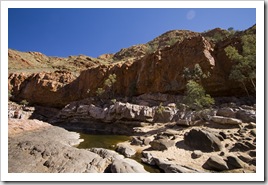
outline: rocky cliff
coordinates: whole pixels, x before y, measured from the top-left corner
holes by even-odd
[[[86,98],[91,96],[95,96],[97,89],[104,86],[104,82],[110,74],[116,74],[116,81],[113,87],[115,97],[135,96],[143,94],[155,93],[172,94],[183,94],[185,89],[186,81],[182,76],[184,67],[191,69],[197,64],[199,64],[204,73],[210,72],[210,77],[202,80],[202,84],[207,92],[213,96],[241,96],[246,95],[243,89],[240,85],[229,79],[230,70],[233,64],[226,55],[224,49],[228,46],[233,46],[241,50],[241,36],[251,30],[257,28],[253,27],[243,32],[239,32],[231,37],[224,37],[220,40],[216,42],[210,39],[212,33],[198,33],[187,31],[170,31],[144,45],[138,45],[122,50],[115,54],[100,55],[99,59],[93,59],[85,57],[74,57],[76,62],[79,58],[78,66],[83,66],[78,69],[84,69],[77,78],[70,72],[49,72],[29,74],[9,74],[9,90],[12,91],[13,99],[19,101],[25,99],[29,102],[39,104],[57,107],[62,107],[72,101]],[[15,60],[12,53],[15,53],[10,49],[9,59],[9,63]],[[83,61],[91,59],[90,65],[82,65]],[[154,50],[148,51],[148,46],[158,45]],[[46,61],[48,58],[38,53]],[[252,88],[248,83],[248,90]],[[250,91],[251,95],[256,92]],[[104,61],[102,64],[99,60]],[[216,28],[213,32],[217,32]],[[34,56],[38,54],[34,53]]]

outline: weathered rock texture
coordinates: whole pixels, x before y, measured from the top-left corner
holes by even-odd
[[[56,72],[47,73],[45,72],[29,74],[28,73],[12,74],[9,75],[9,88],[12,92],[12,96],[11,99],[18,101],[26,100],[30,103],[55,107],[60,107],[65,104],[67,104],[70,100],[74,99],[72,94],[70,94],[68,86],[72,82],[77,78],[70,72],[60,71],[54,71]]]
[[[92,65],[82,72],[76,80],[69,74],[65,73],[61,74],[62,82],[59,84],[58,74],[35,74],[31,75],[19,74],[11,74],[9,77],[9,90],[13,91],[14,100],[20,100],[25,99],[31,103],[36,103],[44,105],[63,107],[68,103],[74,100],[79,100],[96,95],[97,88],[103,87],[105,81],[111,73],[116,75],[116,81],[113,87],[115,96],[132,96],[150,93],[182,94],[185,89],[186,81],[182,76],[184,67],[191,69],[198,63],[205,74],[210,73],[210,77],[202,80],[202,84],[207,92],[213,96],[235,96],[246,95],[242,87],[238,84],[230,81],[228,77],[233,64],[226,55],[224,49],[230,45],[241,48],[241,36],[243,33],[237,35],[236,37],[228,38],[214,44],[209,41],[199,33],[178,32],[174,31],[174,35],[179,35],[178,40],[172,45],[166,44],[171,38],[168,37],[169,34],[164,34],[147,45],[159,44],[157,48],[154,52],[144,52],[143,46],[135,46],[128,50],[123,50],[112,56],[106,56],[109,58],[114,57],[120,61],[122,57],[122,62],[111,63],[103,65]],[[249,90],[254,88],[247,84]],[[135,56],[141,54],[142,57]],[[255,94],[251,90],[250,94]],[[124,58],[132,58],[127,60]],[[45,97],[50,97],[50,100]]]
[[[8,169],[9,173],[32,173],[30,172],[39,173],[102,173],[106,172],[119,173],[147,173],[143,166],[134,160],[125,158],[117,153],[106,149],[93,149],[89,150],[83,149],[78,149],[72,146],[80,144],[79,133],[69,132],[61,128],[49,125],[49,124],[32,120],[27,120],[31,124],[25,125],[26,120],[17,120],[16,122],[10,120],[9,128],[10,126],[8,142]],[[20,127],[24,127],[23,131],[18,132],[14,131],[15,126]],[[39,125],[33,125],[33,123],[37,124]],[[12,128],[11,125],[15,125]]]

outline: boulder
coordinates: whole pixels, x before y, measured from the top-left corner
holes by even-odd
[[[203,172],[183,165],[177,164],[178,163],[174,161],[170,161],[166,159],[155,156],[151,153],[147,151],[145,153],[145,151],[141,154],[143,154],[142,162],[143,160],[143,162],[151,165],[155,165],[159,167],[161,169],[166,173],[192,173]]]
[[[174,140],[164,139],[157,139],[153,140],[151,143],[150,141],[151,149],[156,150],[162,151],[166,150],[171,147],[174,146],[175,146],[175,142]]]
[[[153,141],[153,138],[151,137],[145,137],[143,141],[144,145],[146,145],[146,146],[151,144],[149,143]]]
[[[164,170],[165,173],[196,173],[199,172],[192,169],[186,167],[178,164],[172,164],[160,163],[159,166],[162,170]]]
[[[114,106],[115,112],[115,116],[117,120],[123,119],[128,120],[134,120],[146,122],[151,122],[153,118],[154,114],[154,112],[152,108],[145,106],[138,105],[127,103],[116,102]]]
[[[154,162],[154,157],[151,152],[147,151],[142,151],[142,155],[143,157],[141,159],[142,162],[145,163],[149,164],[150,165],[156,165],[155,160]]]
[[[141,164],[136,161],[132,159],[126,159],[122,160],[117,160],[113,161],[110,167],[111,172],[114,173],[148,173]]]
[[[166,173],[195,173],[200,172],[200,171],[190,168],[189,167],[180,165],[174,162],[170,161],[167,160],[162,158],[154,157],[155,164]]]
[[[136,151],[132,148],[128,146],[129,145],[122,143],[121,143],[117,144],[117,146],[116,151],[125,156],[126,157],[130,157],[136,154]]]
[[[247,151],[254,149],[256,149],[256,146],[253,144],[247,141],[243,142],[245,141],[241,142],[239,142],[235,143],[231,150],[230,150],[231,152],[238,151],[244,152]]]
[[[252,157],[245,153],[240,153],[238,157],[240,160],[246,163],[250,164],[251,160],[252,162]]]
[[[256,157],[256,150],[252,150],[247,153],[252,157]]]
[[[184,134],[184,143],[192,148],[196,150],[200,150],[204,152],[210,152],[217,151],[221,150],[222,146],[221,141],[211,132],[207,130],[207,131],[202,130],[198,128],[193,128],[188,132]]]
[[[147,173],[147,172],[141,164],[136,161],[132,159],[126,158],[124,158],[124,156],[119,154],[116,152],[111,150],[100,148],[92,148],[88,150],[90,151],[97,154],[104,159],[105,159],[110,162],[110,166],[109,169],[106,169],[106,172],[119,173]]]
[[[236,116],[236,118],[243,120],[242,121],[246,123],[250,123],[251,122],[256,123],[256,112],[253,110],[246,110],[242,109],[242,110],[237,111]]]
[[[216,115],[219,116],[227,117],[231,118],[235,118],[236,116],[235,112],[232,108],[226,107],[222,108],[221,108],[218,110]]]
[[[88,107],[88,112],[90,116],[91,117],[98,120],[102,120],[106,119],[107,115],[108,114],[104,111],[105,110],[92,104],[91,105],[86,107]]]
[[[161,109],[158,107],[155,108],[154,122],[159,122],[164,123],[172,121],[174,116],[177,112],[177,110],[173,108],[169,107],[164,107],[163,105],[163,109]]]
[[[256,123],[250,122],[251,123],[247,123],[245,126],[245,128],[249,129],[253,129],[256,128]]]
[[[209,157],[209,159],[204,163],[202,167],[205,169],[209,170],[220,171],[228,170],[229,169],[226,162],[225,161],[222,157],[216,155],[212,155],[214,156]]]
[[[214,123],[224,124],[237,125],[242,124],[242,121],[238,119],[225,117],[219,116],[212,116],[211,119],[211,121],[216,122]]]
[[[191,156],[193,159],[200,158],[203,154],[200,150],[196,150],[192,152]]]
[[[226,162],[228,167],[230,170],[235,169],[243,168],[243,163],[240,159],[235,156],[227,156]]]
[[[143,144],[143,140],[141,136],[132,136],[131,141],[131,145],[135,145],[142,146]]]
[[[190,126],[195,125],[196,121],[200,119],[196,116],[196,115],[194,111],[188,111],[186,112],[180,112],[175,116],[174,117],[174,121],[176,121],[177,125],[184,126]]]

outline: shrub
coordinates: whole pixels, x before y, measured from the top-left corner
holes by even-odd
[[[183,102],[191,108],[197,110],[201,109],[205,107],[210,107],[214,104],[214,100],[210,95],[206,94],[204,89],[201,85],[196,82],[192,80],[189,80],[186,86],[186,90],[185,97],[183,101]]]
[[[105,79],[103,88],[98,88],[96,91],[96,95],[99,97],[103,95],[102,99],[103,98],[107,98],[108,97],[109,99],[113,97],[114,95],[114,90],[113,86],[116,81],[116,74],[110,74],[106,80]]]
[[[20,103],[21,105],[26,106],[30,103],[26,100],[22,100]]]
[[[162,101],[157,108],[156,111],[156,112],[160,114],[164,114],[163,113],[165,109],[165,108],[162,103]]]
[[[97,96],[101,96],[104,92],[104,89],[102,88],[98,88],[96,91]]]
[[[178,40],[176,38],[172,38],[166,43],[171,46],[175,44]]]
[[[108,79],[105,80],[104,85],[108,87],[108,88],[112,88],[111,87],[116,81],[116,75],[114,74],[110,74],[108,78]]]
[[[158,47],[156,44],[151,44],[153,45],[148,45],[146,52],[148,54],[154,53],[156,51]]]
[[[182,77],[184,77],[187,81],[190,80],[198,81],[198,83],[201,79],[205,78],[207,78],[211,75],[210,74],[208,71],[207,74],[203,73],[203,71],[199,64],[195,64],[195,65],[193,69],[185,68],[184,68]]]
[[[8,93],[8,99],[10,99],[13,95],[12,94],[12,90],[9,90]]]
[[[255,82],[256,76],[256,36],[253,34],[248,34],[250,35],[246,35],[242,36],[242,51],[240,54],[238,51],[235,47],[231,46],[226,47],[225,50],[226,54],[231,61],[235,63],[233,65],[230,73],[229,78],[238,82],[241,84],[248,96],[249,96],[249,93],[246,85],[249,81],[251,83],[253,88],[255,92],[256,90],[256,86]]]
[[[116,99],[112,99],[111,101],[114,105],[115,104],[117,100]]]

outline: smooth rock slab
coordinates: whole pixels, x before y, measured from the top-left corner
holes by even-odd
[[[74,133],[69,132],[61,128],[51,126],[38,131],[21,133],[22,134],[9,138],[8,153],[8,169],[9,173],[102,173],[109,166],[109,161],[92,152],[82,149],[78,149],[73,147],[68,143],[73,143],[74,139],[78,141],[79,135]]]
[[[211,119],[211,121],[216,122],[214,123],[224,124],[237,125],[242,124],[242,121],[238,119],[226,117],[220,116],[212,116]]]

